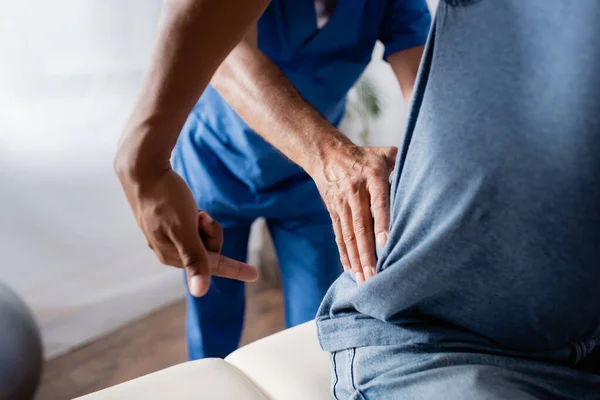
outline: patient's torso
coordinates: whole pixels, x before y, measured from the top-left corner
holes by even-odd
[[[600,2],[496,0],[467,0],[451,7],[442,0],[428,49],[405,142],[399,156],[392,189],[392,226],[388,245],[381,255],[377,276],[356,290],[348,275],[341,277],[320,310],[321,319],[333,319],[355,313],[363,317],[393,322],[408,314],[430,317],[479,334],[508,347],[547,350],[578,340],[590,340],[600,335],[600,50],[597,39]]]

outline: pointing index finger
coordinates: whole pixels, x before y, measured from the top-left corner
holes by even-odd
[[[248,282],[256,281],[258,278],[258,270],[255,268],[245,263],[234,260],[215,252],[208,252],[208,261],[211,274],[217,276]]]

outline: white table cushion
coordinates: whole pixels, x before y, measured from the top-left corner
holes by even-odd
[[[226,358],[226,361],[237,367],[271,400],[331,400],[330,389],[330,363],[329,354],[321,350],[317,340],[316,323],[312,321],[260,340],[239,349]]]
[[[268,400],[263,394],[237,369],[221,359],[205,359],[197,361],[188,362],[159,371],[109,388],[80,398],[79,400],[230,400]]]
[[[180,364],[80,398],[79,400],[204,400],[330,400],[329,388],[330,376],[329,355],[320,349],[316,335],[316,324],[312,321],[265,338],[237,350],[224,360],[218,359],[206,359]]]

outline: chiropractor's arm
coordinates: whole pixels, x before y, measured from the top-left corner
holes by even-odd
[[[205,213],[199,212],[190,191],[182,179],[170,169],[170,156],[186,118],[217,68],[233,47],[242,39],[246,32],[258,19],[268,4],[269,0],[165,0],[163,8],[158,38],[151,64],[132,114],[122,136],[115,162],[115,168],[133,212],[151,247],[163,263],[186,268],[190,290],[196,296],[204,294],[208,289],[211,274],[246,280],[256,279],[256,271],[249,266],[221,257],[222,231],[217,223]]]
[[[331,216],[344,269],[352,268],[359,283],[373,275],[376,261],[375,237],[382,246],[387,241],[389,220],[389,176],[394,164],[397,149],[393,147],[371,148],[356,146],[305,100],[277,66],[256,47],[256,30],[254,29],[231,53],[214,76],[212,83],[234,109],[253,129],[290,159],[302,167],[315,180]]]
[[[423,45],[418,47],[409,48],[392,54],[388,57],[388,61],[399,83],[406,102],[409,103],[411,99],[414,86],[418,70],[424,49]]]

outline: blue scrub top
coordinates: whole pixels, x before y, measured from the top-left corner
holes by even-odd
[[[346,95],[369,63],[375,43],[379,39],[385,46],[384,58],[397,51],[425,44],[430,26],[431,19],[425,0],[340,0],[326,25],[318,30],[314,0],[273,0],[258,22],[258,47],[278,66],[306,100],[316,108],[335,126],[339,123],[345,111]],[[254,132],[235,112],[213,87],[209,86],[195,107],[191,117],[198,126],[186,145],[180,144],[174,156],[184,163],[194,158],[201,158],[208,147],[224,167],[252,193],[263,193],[273,191],[284,182],[293,179],[304,179],[306,175],[301,168],[291,162]],[[188,169],[188,175],[194,172]]]

